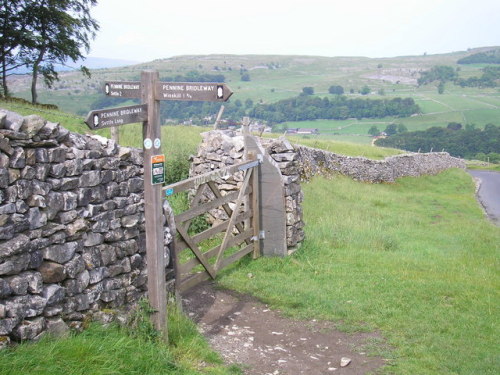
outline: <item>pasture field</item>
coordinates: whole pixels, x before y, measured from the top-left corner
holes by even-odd
[[[384,159],[386,157],[400,154],[404,152],[397,149],[378,147],[374,147],[367,145],[354,142],[341,141],[315,136],[302,136],[288,135],[286,138],[292,143],[320,149],[343,155],[352,156],[359,156],[371,159],[378,160]]]

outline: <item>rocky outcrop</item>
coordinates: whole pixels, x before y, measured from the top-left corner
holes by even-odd
[[[111,140],[98,136],[89,136],[72,133],[57,124],[48,122],[37,116],[21,116],[11,112],[0,110],[0,336],[17,341],[35,339],[47,330],[66,331],[67,326],[78,327],[86,316],[103,308],[127,308],[145,295],[147,280],[145,250],[143,186],[143,163],[141,151],[119,146]],[[166,244],[172,239],[166,229]]]

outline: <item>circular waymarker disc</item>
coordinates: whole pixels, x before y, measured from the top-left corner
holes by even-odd
[[[150,149],[152,148],[153,143],[151,139],[150,138],[146,138],[145,140],[144,138],[144,148],[149,150]]]

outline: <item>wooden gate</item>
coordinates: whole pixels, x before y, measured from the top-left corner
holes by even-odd
[[[167,198],[174,194],[189,191],[195,191],[188,210],[175,215],[170,225],[176,235],[172,255],[174,263],[176,278],[176,289],[181,292],[188,289],[200,282],[210,278],[214,279],[220,270],[237,261],[249,253],[253,253],[254,258],[258,257],[261,251],[260,228],[260,216],[259,171],[260,157],[228,167],[204,174],[164,187],[165,194]],[[192,224],[196,222],[196,218],[214,209],[221,209],[226,215],[226,219],[214,223],[210,228],[204,228],[198,233]],[[215,181],[239,173],[243,173],[243,181],[239,190],[223,194]]]

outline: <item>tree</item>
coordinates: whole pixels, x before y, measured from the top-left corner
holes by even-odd
[[[26,20],[27,39],[20,47],[17,60],[32,68],[32,82],[31,91],[33,104],[37,102],[37,83],[39,75],[42,74],[46,84],[50,87],[52,83],[59,79],[54,64],[64,64],[69,60],[76,61],[83,58],[82,49],[88,52],[90,47],[90,40],[94,38],[96,32],[99,28],[98,22],[90,16],[90,9],[97,4],[97,0],[41,0],[37,1],[27,1],[24,5],[24,13]],[[82,66],[82,72],[89,75],[88,69]]]
[[[398,124],[397,127],[397,132],[399,133],[403,133],[408,131],[407,127],[403,124]]]
[[[441,82],[439,83],[437,89],[438,87],[438,92],[439,94],[443,94],[444,92],[445,86],[443,81],[439,81]]]
[[[26,44],[27,38],[27,24],[25,8],[26,4],[26,0],[0,0],[0,53],[1,77],[2,95],[6,97],[9,96],[7,84],[7,77],[16,69],[25,64],[15,59],[20,45]]]
[[[364,85],[360,91],[361,95],[368,95],[371,91],[371,89],[366,85]]]
[[[388,125],[384,131],[388,136],[395,135],[397,132],[397,125],[393,123]]]
[[[455,122],[450,122],[449,124],[448,122],[447,129],[454,130],[458,130],[462,129],[462,124]]]
[[[417,82],[419,86],[433,82],[438,80],[444,83],[448,81],[453,81],[457,79],[458,75],[453,68],[454,67],[441,65],[432,67],[429,71],[422,72],[420,77],[418,78]]]
[[[333,85],[329,87],[329,93],[335,95],[340,95],[344,94],[344,88],[342,86],[338,85]]]
[[[368,131],[368,135],[369,134],[373,136],[376,136],[381,133],[380,132],[376,125],[372,126]]]
[[[312,87],[303,87],[302,92],[303,95],[313,95],[314,93],[314,88]]]

